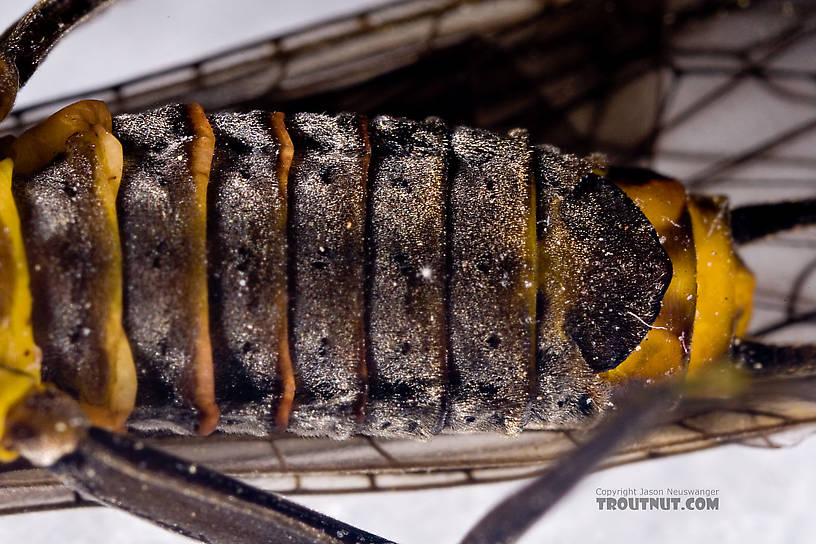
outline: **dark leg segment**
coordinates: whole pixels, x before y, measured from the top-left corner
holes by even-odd
[[[744,244],[784,231],[816,224],[816,199],[753,205],[736,208],[731,211],[731,217],[732,235],[736,244]]]
[[[738,339],[734,343],[732,350],[732,355],[738,366],[745,369],[753,376],[768,378],[791,378],[805,376],[811,376],[816,374],[816,344],[782,345],[765,344],[760,342],[742,339]]]
[[[618,410],[600,424],[588,440],[566,455],[544,474],[504,499],[479,521],[462,540],[460,544],[511,544],[515,542],[599,463],[622,445],[637,438],[663,419],[677,397],[670,386],[653,386],[649,390],[631,389],[626,402],[620,402]]]
[[[59,460],[51,469],[69,485],[110,506],[116,507],[173,531],[207,543],[240,544],[254,544],[264,542],[284,542],[292,544],[385,544],[386,540],[286,500],[210,470],[150,448],[141,443],[97,429],[91,429],[77,450]]]
[[[49,52],[59,40],[76,26],[111,4],[114,0],[41,0],[22,18],[0,36],[0,120],[6,117],[13,105],[18,90],[25,85]]]

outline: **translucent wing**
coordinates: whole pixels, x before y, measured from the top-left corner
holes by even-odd
[[[569,454],[585,440],[587,432],[532,429],[513,439],[493,434],[440,435],[426,442],[357,438],[340,442],[328,439],[307,439],[291,436],[280,436],[269,440],[224,436],[206,438],[152,439],[152,443],[171,453],[248,481],[263,488],[290,494],[341,493],[383,490],[413,490],[491,482],[530,477],[541,473]],[[809,394],[798,398],[775,396],[741,401],[739,405],[722,402],[684,412],[609,457],[599,468],[604,468],[737,442],[764,447],[779,447],[796,442],[812,432],[816,417],[816,403]],[[60,484],[47,471],[19,466],[5,467],[0,474],[0,514],[36,509],[46,509],[85,504],[80,496]]]

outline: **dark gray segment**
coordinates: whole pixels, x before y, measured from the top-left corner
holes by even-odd
[[[143,113],[117,116],[113,120],[113,132],[122,144],[124,155],[123,177],[117,201],[123,256],[124,288],[123,322],[132,349],[138,375],[138,390],[134,419],[159,419],[178,423],[187,428],[195,428],[197,411],[193,404],[193,380],[200,306],[195,285],[190,280],[204,256],[198,254],[190,233],[191,224],[198,219],[189,148],[194,140],[193,128],[184,105],[173,105]]]
[[[350,435],[355,428],[365,395],[365,378],[363,248],[367,170],[370,154],[364,118],[352,114],[328,115],[301,113],[289,117],[286,122],[295,150],[289,179],[290,193],[290,343],[296,383],[295,399],[289,423],[291,431],[304,435],[325,435],[341,438]]]
[[[609,384],[590,368],[576,345],[564,331],[564,321],[570,299],[569,290],[573,284],[572,275],[580,276],[580,271],[572,271],[570,250],[574,244],[560,220],[560,205],[564,198],[572,192],[581,179],[590,173],[596,165],[587,160],[564,153],[552,146],[535,146],[534,151],[533,168],[536,181],[536,228],[539,268],[536,316],[536,375],[534,395],[531,405],[531,421],[553,428],[577,428],[594,418],[605,409],[609,401]]]
[[[27,178],[15,177],[13,186],[15,201],[19,211],[29,270],[33,300],[32,315],[34,339],[42,351],[42,380],[54,383],[62,390],[86,402],[99,406],[106,405],[109,391],[110,369],[105,343],[110,300],[118,286],[112,285],[107,274],[116,263],[114,257],[116,238],[95,188],[95,152],[91,144],[78,139],[68,139],[66,153],[59,155],[51,164]]]
[[[418,122],[392,117],[377,117],[369,126],[372,150],[370,174],[369,230],[367,234],[368,271],[367,284],[368,323],[367,328],[367,348],[369,384],[364,423],[360,430],[364,435],[426,437],[439,431],[444,421],[443,399],[445,380],[445,194],[450,138],[448,129],[439,121]]]
[[[476,129],[456,128],[452,139],[454,156],[451,183],[450,231],[449,372],[450,401],[447,425],[456,431],[496,431],[511,434],[520,431],[525,419],[531,390],[534,322],[534,236],[530,236],[532,228],[532,181],[529,168],[531,154],[525,132],[516,132],[507,137]]]
[[[281,172],[281,144],[272,124],[272,113],[255,111],[248,113],[225,113],[207,116],[215,134],[215,149],[208,193],[208,257],[211,336],[213,352],[216,399],[221,410],[221,425],[227,427],[251,425],[255,429],[271,429],[275,422],[275,411],[281,394],[280,351],[282,336],[288,334],[286,326],[287,297],[286,270],[287,247],[286,232],[287,199],[285,180],[286,170]]]

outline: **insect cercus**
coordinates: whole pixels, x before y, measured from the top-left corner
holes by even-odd
[[[802,101],[797,101],[783,93],[772,95],[778,102],[774,102],[784,113],[780,113],[775,117],[778,126],[764,126],[761,121],[752,121],[753,118],[765,119],[767,124],[774,125],[767,122],[767,117],[762,115],[763,109],[756,106],[756,102],[751,102],[760,99],[747,93],[758,83],[768,82],[767,87],[772,89],[781,86],[785,91],[789,82],[786,77],[793,79],[798,76],[791,67],[787,66],[788,74],[781,69],[774,72],[771,68],[771,60],[754,61],[759,64],[760,69],[756,70],[752,78],[736,77],[743,67],[739,65],[720,67],[721,73],[707,76],[711,79],[705,79],[705,74],[715,72],[706,54],[723,61],[718,55],[727,57],[729,53],[736,56],[740,46],[747,48],[752,45],[757,50],[762,40],[770,41],[769,36],[755,36],[756,45],[751,43],[747,38],[744,43],[735,44],[723,41],[732,47],[724,53],[716,48],[716,39],[726,40],[723,33],[730,31],[735,32],[734,28],[744,28],[745,20],[752,21],[751,16],[766,22],[769,28],[779,25],[772,37],[785,34],[784,29],[790,37],[788,42],[779,41],[778,47],[785,50],[794,48],[797,26],[792,24],[791,16],[781,8],[777,11],[761,6],[757,9],[765,11],[744,11],[737,10],[728,13],[727,18],[707,20],[703,9],[697,21],[693,21],[681,29],[692,36],[706,35],[705,30],[709,33],[709,48],[712,52],[701,46],[699,50],[686,51],[683,46],[688,42],[683,42],[682,38],[690,39],[677,30],[679,37],[671,46],[677,49],[666,49],[673,53],[674,68],[679,79],[688,78],[683,81],[697,82],[696,78],[702,78],[704,83],[698,83],[703,87],[705,83],[712,84],[720,82],[717,77],[721,78],[724,85],[730,82],[731,86],[725,92],[726,99],[721,98],[717,105],[714,92],[711,96],[706,96],[700,88],[684,92],[691,93],[681,99],[675,97],[675,102],[669,103],[660,114],[689,120],[685,126],[682,121],[673,120],[673,124],[668,122],[660,129],[664,131],[658,139],[660,145],[652,151],[655,157],[653,165],[659,166],[661,170],[667,171],[669,166],[674,166],[677,170],[670,172],[679,176],[705,183],[708,181],[702,174],[709,174],[715,181],[719,179],[725,182],[724,186],[713,185],[711,192],[729,192],[721,189],[729,189],[729,184],[733,186],[732,199],[736,199],[738,203],[750,201],[778,200],[782,198],[805,198],[812,195],[812,178],[808,179],[808,172],[804,167],[794,173],[797,157],[795,149],[807,149],[808,143],[813,141],[812,135],[805,125],[801,127],[793,121],[797,115],[806,120],[808,108],[801,106]],[[785,253],[785,249],[780,249],[779,245],[775,246],[771,244],[769,248],[764,248],[750,263],[753,269],[757,270],[754,260],[769,267],[758,270],[759,282],[766,281],[766,285],[774,286],[774,282],[785,283],[785,289],[762,289],[762,282],[757,292],[765,297],[758,306],[760,317],[763,317],[763,312],[773,315],[780,300],[784,304],[792,298],[791,291],[787,288],[799,278],[798,273],[805,268],[812,257],[808,257],[807,248],[812,249],[812,235],[809,239],[807,234],[798,233],[800,237],[793,237],[793,242],[786,241],[782,248],[794,248],[796,252],[792,255]],[[725,138],[718,134],[719,142],[728,141],[732,143],[732,148],[722,143],[720,147],[713,146],[709,148],[702,146],[699,153],[687,142],[694,141],[689,138],[689,133],[700,139],[704,139],[708,132],[716,133],[715,128],[718,122],[722,123],[721,111],[729,111],[728,118],[738,117],[733,124],[737,129],[745,126],[750,127],[753,132],[750,138],[744,135],[745,141],[735,143],[736,135],[732,134]],[[799,299],[793,313],[798,314],[806,314],[812,303],[812,275],[803,274],[801,276],[804,287],[797,291]],[[762,144],[783,138],[788,137],[790,153],[781,153],[781,157],[766,153],[753,155],[749,153]],[[742,488],[731,487],[731,489],[740,489],[744,492],[751,493],[754,502],[759,502],[769,509],[778,503],[767,489],[749,485]],[[587,504],[586,509],[596,509],[594,500],[597,489],[630,487],[626,477],[612,478],[613,484],[603,484],[586,491],[582,500]],[[371,524],[381,516],[372,515],[365,506],[365,518],[358,523],[362,526],[379,534],[383,534],[401,541],[403,538],[395,536],[385,528],[380,529],[381,525]],[[791,336],[789,341],[813,341],[813,328],[807,328],[806,321],[798,322],[796,326],[800,328],[797,336]],[[685,468],[694,482],[695,487],[702,486],[721,487],[721,484],[708,484],[699,473],[699,464],[692,468]],[[618,82],[619,87],[632,93],[631,87],[637,87],[636,83],[642,85],[648,85],[649,79],[641,73],[636,75],[622,75],[623,78],[631,77],[633,82],[631,86]],[[612,122],[602,114],[598,114],[600,119],[592,130],[596,130],[607,138],[615,131],[604,124]],[[675,478],[670,481],[656,476],[657,484],[653,485],[666,487],[670,485],[680,486],[685,482],[684,478]],[[753,168],[753,170],[738,172],[731,180],[730,171],[716,168],[724,163],[727,167],[730,161],[735,164],[731,167]],[[339,507],[344,509],[350,506],[343,506],[362,499],[345,497]],[[682,100],[693,102],[695,97],[700,98],[702,103],[695,110]],[[621,124],[625,121],[619,120],[615,128],[624,126],[631,131],[638,128],[631,123]],[[686,61],[684,54],[698,63],[699,72],[695,72],[693,62],[686,64],[677,61]],[[431,109],[428,113],[441,114],[442,117],[457,121],[451,115],[447,115],[441,110]],[[456,534],[462,534],[462,528],[457,531],[449,527],[449,538],[440,538],[444,540],[454,538]],[[492,125],[490,120],[477,123],[487,127],[501,126],[501,122]],[[763,184],[761,176],[765,176],[771,180],[777,180],[770,189],[770,183]],[[801,493],[806,497],[808,491],[794,486],[792,493]],[[566,530],[564,525],[559,525],[557,521],[552,524],[550,531],[555,529]],[[611,110],[623,114],[628,110],[622,105]],[[765,173],[769,163],[775,165],[776,169],[771,174]],[[473,46],[472,51],[479,51],[483,55],[484,44]],[[680,108],[682,105],[690,108],[685,112],[672,111],[672,107]],[[764,315],[766,319],[759,324],[771,324],[775,318]],[[801,449],[790,450],[790,455],[801,457]],[[395,111],[392,105],[386,105],[382,111],[386,113]],[[589,149],[614,149],[613,144],[606,147],[597,145]],[[647,488],[650,484],[635,480],[633,486],[643,485]],[[469,24],[478,27],[478,17],[473,17]],[[641,102],[637,105],[642,109],[648,109],[650,104]],[[678,459],[677,470],[684,470],[684,463]],[[718,30],[712,20],[719,21],[723,28]],[[795,131],[799,128],[799,133],[795,138],[787,134]],[[327,102],[326,110],[331,111],[335,106]],[[780,259],[790,266],[781,267],[772,265],[780,265]],[[354,91],[346,91],[346,96],[354,97]],[[621,3],[619,12],[625,12],[625,4]],[[716,150],[709,157],[704,154],[712,149]],[[562,36],[555,34],[553,39],[567,39]],[[497,10],[502,2],[497,2],[492,8]],[[276,108],[285,111],[298,111],[282,107]],[[807,11],[796,13],[800,16],[807,15]],[[345,521],[350,520],[339,514],[335,514]],[[731,495],[741,495],[740,491],[734,491]],[[771,100],[766,98],[766,102],[762,104],[769,109],[767,102]],[[694,168],[694,161],[698,162],[701,166]],[[738,450],[740,456],[745,455],[744,450]],[[489,490],[485,493],[491,494],[500,492]],[[727,108],[739,108],[737,113]],[[780,454],[776,452],[773,459],[778,459]],[[710,101],[712,105],[708,108],[706,100]],[[737,501],[737,497],[732,497],[728,500]],[[461,112],[454,111],[454,115],[461,115]],[[785,27],[786,23],[791,24],[791,28]],[[453,493],[453,490],[446,490],[445,493]],[[593,145],[585,142],[581,146]],[[668,89],[661,91],[668,95]],[[583,25],[588,25],[587,21],[582,21]],[[529,127],[535,131],[539,127]],[[545,140],[535,139],[535,143]],[[748,252],[754,250],[749,245]],[[407,502],[417,502],[409,498]],[[580,500],[572,502],[580,505]],[[524,25],[518,24],[518,28],[521,29]],[[788,509],[796,507],[789,504]],[[110,11],[111,17],[116,11]],[[788,176],[795,178],[792,182]],[[52,112],[41,112],[46,115]],[[375,16],[370,20],[378,20]],[[617,98],[617,94],[609,93]],[[801,105],[793,106],[793,102]],[[522,30],[516,31],[523,35]],[[567,12],[572,17],[574,13]],[[99,20],[105,20],[106,15]],[[375,497],[374,502],[380,502]],[[580,509],[585,506],[575,506]],[[689,131],[684,135],[683,130]],[[474,6],[467,6],[472,10]],[[785,97],[791,99],[786,102]],[[479,119],[475,115],[472,119]],[[763,328],[756,325],[756,329]],[[723,498],[723,505],[727,504]],[[581,151],[582,147],[575,149]],[[722,512],[715,515],[721,516]],[[807,90],[803,91],[807,96]],[[778,261],[772,263],[766,261]],[[788,268],[796,270],[788,271]],[[315,84],[316,89],[320,86]],[[733,482],[728,485],[734,486]],[[525,123],[514,123],[520,125]],[[629,477],[635,479],[635,476]]]

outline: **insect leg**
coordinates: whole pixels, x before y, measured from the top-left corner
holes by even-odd
[[[552,507],[604,458],[626,441],[635,438],[657,423],[657,419],[664,416],[675,396],[666,387],[657,387],[632,395],[632,401],[624,406],[613,416],[599,427],[593,436],[573,453],[566,456],[543,475],[503,500],[482,518],[462,540],[462,544],[508,544],[516,541],[541,517]]]
[[[734,209],[731,213],[731,224],[734,241],[739,246],[770,235],[797,227],[816,224],[816,199],[745,206]]]
[[[96,499],[184,535],[210,543],[233,543],[288,542],[295,544],[386,543],[386,540],[210,470],[153,449],[140,442],[93,427],[74,452],[62,458],[49,468],[72,487],[90,495]]]
[[[748,369],[754,377],[782,377],[813,376],[816,372],[816,345],[811,344],[795,345],[773,345],[749,340],[737,339],[732,349],[732,355],[738,364]]]
[[[13,105],[17,92],[30,78],[56,42],[76,26],[111,4],[114,0],[41,0],[23,17],[0,36],[0,120],[6,117]]]

